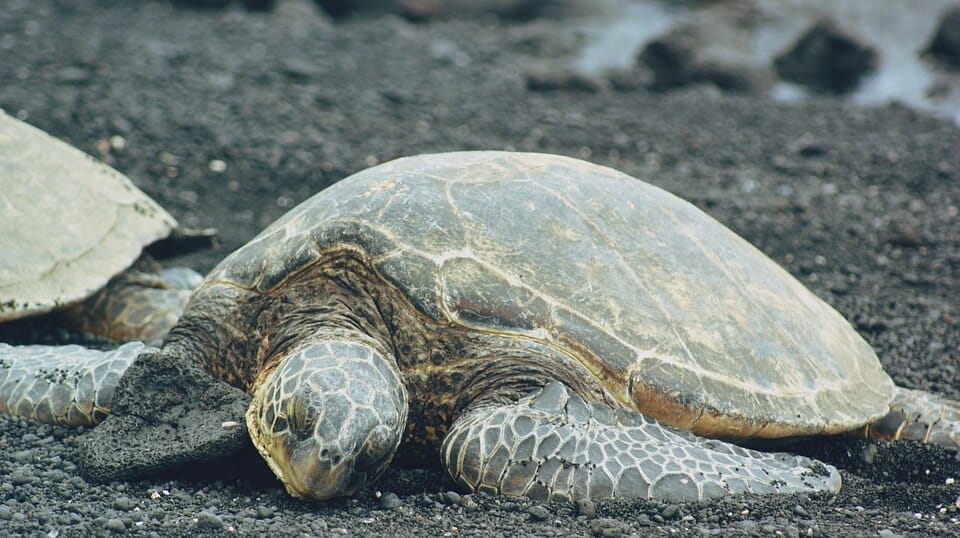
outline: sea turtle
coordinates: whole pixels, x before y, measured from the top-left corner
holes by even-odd
[[[0,111],[0,231],[0,323],[57,310],[62,321],[73,329],[117,340],[160,339],[176,321],[191,291],[203,278],[187,268],[160,269],[141,252],[147,245],[155,245],[153,250],[183,250],[210,240],[213,231],[180,229],[174,218],[121,174],[92,157]]]
[[[726,494],[835,491],[841,486],[837,469],[803,456],[753,451],[718,439],[776,438],[848,433],[877,438],[912,438],[953,447],[960,438],[957,404],[924,392],[895,387],[872,350],[843,317],[755,248],[692,205],[660,189],[613,170],[571,158],[539,154],[485,151],[424,155],[398,159],[352,175],[302,203],[221,262],[205,279],[160,350],[147,353],[135,343],[112,352],[69,350],[94,362],[74,365],[57,347],[0,348],[0,400],[8,413],[59,420],[86,414],[70,412],[76,392],[91,400],[99,379],[123,369],[135,356],[200,364],[212,375],[253,395],[245,418],[250,439],[292,496],[321,500],[352,493],[379,475],[399,450],[437,455],[455,481],[470,490],[553,500],[634,497],[699,500]],[[58,377],[34,374],[33,356],[68,369]]]

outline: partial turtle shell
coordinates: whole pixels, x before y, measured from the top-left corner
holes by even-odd
[[[169,235],[177,224],[171,216],[123,175],[86,154],[47,134],[0,111],[0,265],[0,322],[45,312],[84,299],[104,286],[108,280],[130,266],[140,255],[143,247]]]

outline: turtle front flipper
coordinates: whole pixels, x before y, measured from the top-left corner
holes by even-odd
[[[120,378],[139,353],[147,349],[142,342],[132,342],[110,351],[97,351],[74,345],[66,346],[12,346],[0,343],[0,413],[27,418],[50,424],[94,425],[102,421],[110,411],[112,396]]]
[[[740,493],[838,492],[841,482],[837,469],[814,460],[788,454],[759,452],[669,429],[639,413],[587,402],[560,382],[554,382],[517,402],[505,404],[482,404],[466,412],[454,424],[443,443],[441,453],[447,471],[459,484],[478,492],[531,497],[542,500],[569,500],[621,498],[657,498],[667,500],[699,500]]]
[[[868,424],[856,432],[868,438],[887,440],[911,439],[948,448],[960,448],[960,402],[947,399],[925,391],[896,387],[890,406],[890,412],[878,421]]]

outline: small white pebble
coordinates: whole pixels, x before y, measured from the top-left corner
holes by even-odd
[[[222,428],[226,429],[230,429],[234,428],[239,427],[240,424],[236,421],[226,421],[221,424]]]
[[[221,173],[225,171],[227,167],[226,163],[222,160],[218,159],[214,159],[208,162],[208,167],[211,172],[217,173]]]
[[[110,137],[109,141],[111,148],[118,151],[122,151],[126,146],[126,142],[125,138],[119,135],[114,135]]]
[[[951,485],[955,483],[956,482],[955,478],[951,477],[945,479],[945,484],[947,485]]]

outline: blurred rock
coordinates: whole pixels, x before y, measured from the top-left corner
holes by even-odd
[[[173,0],[173,3],[178,5],[205,8],[223,8],[233,3],[233,0]],[[248,9],[255,11],[263,11],[268,10],[274,7],[276,0],[241,0],[244,6]]]
[[[574,71],[563,69],[536,71],[526,74],[526,87],[533,91],[576,91],[592,93],[599,92],[608,86],[606,81],[585,75]]]
[[[217,8],[224,7],[232,3],[232,0],[174,0],[174,4],[187,6]]]
[[[336,17],[366,14],[398,14],[413,20],[424,20],[436,18],[472,18],[485,15],[493,15],[505,20],[527,21],[543,17],[562,16],[581,13],[580,5],[574,0],[315,0],[329,14]]]
[[[677,26],[662,36],[651,41],[643,48],[638,57],[638,62],[650,69],[653,76],[651,88],[660,91],[668,90],[692,84],[711,83],[723,90],[744,93],[760,93],[770,86],[772,76],[767,69],[752,60],[746,50],[739,27],[716,23],[705,19],[698,22]]]
[[[855,88],[863,76],[874,70],[878,62],[877,54],[873,48],[863,43],[840,28],[829,19],[822,19],[805,32],[789,50],[776,58],[774,62],[776,70],[782,78],[808,87],[820,93],[845,93]]]
[[[944,65],[960,70],[960,4],[947,10],[943,15],[939,26],[926,51],[931,56]]]

